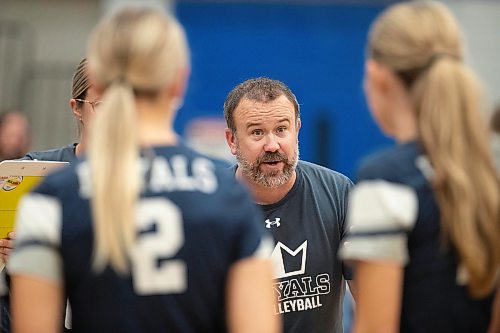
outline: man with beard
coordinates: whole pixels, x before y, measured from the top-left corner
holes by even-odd
[[[235,176],[249,187],[255,201],[266,214],[263,223],[273,234],[276,244],[272,256],[275,267],[275,282],[273,291],[277,299],[274,313],[283,315],[286,333],[342,332],[342,302],[345,289],[345,279],[350,279],[336,253],[346,233],[345,224],[348,196],[352,183],[348,178],[341,174],[315,164],[299,160],[298,135],[301,124],[299,106],[295,96],[286,85],[279,81],[266,78],[256,78],[241,83],[230,92],[224,104],[224,112],[227,125],[226,139],[232,154],[236,156],[237,164],[234,168]]]

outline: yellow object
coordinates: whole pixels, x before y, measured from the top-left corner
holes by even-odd
[[[23,194],[32,189],[37,183],[44,178],[41,176],[5,176],[0,178],[0,238],[6,238],[8,233],[13,231],[17,206]]]
[[[9,233],[14,230],[16,210],[20,200],[24,194],[28,192],[40,182],[46,174],[60,167],[69,164],[66,162],[53,162],[31,161],[4,161],[0,163],[0,238],[6,238]]]

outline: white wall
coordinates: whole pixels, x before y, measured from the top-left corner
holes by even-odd
[[[491,102],[500,104],[500,1],[454,0],[445,0],[444,2],[449,6],[456,16],[463,30],[466,39],[468,56],[467,60],[476,71],[487,88]]]
[[[34,56],[36,61],[65,62],[75,62],[82,58],[85,52],[87,37],[99,18],[100,14],[99,0],[86,0],[82,1],[70,0],[2,0],[0,15],[0,20],[19,20],[30,24],[36,32],[37,38],[36,47]]]
[[[159,7],[167,5],[171,0],[0,0],[0,21],[18,22],[23,34],[14,38],[0,34],[0,109],[17,107],[27,114],[32,128],[33,140],[33,150],[47,149],[68,144],[77,140],[76,124],[68,104],[71,92],[71,80],[74,70],[81,59],[85,56],[88,37],[103,13],[122,4],[140,3]],[[5,51],[12,46],[16,46],[16,53]],[[19,76],[23,78],[22,86],[19,88]],[[22,54],[23,60],[15,59]]]
[[[32,128],[34,150],[45,149],[62,146],[76,140],[76,125],[68,104],[71,90],[71,77],[76,66],[85,54],[87,38],[100,16],[99,0],[87,0],[83,1],[69,0],[2,0],[0,14],[0,21],[18,22],[23,34],[17,38],[16,44],[23,44],[30,54],[23,54],[23,84],[16,97],[15,103],[10,100],[11,94],[9,90],[11,79],[0,78],[0,89],[8,94],[0,102],[0,108],[11,107],[17,107],[27,114]],[[8,74],[8,67],[19,63],[19,59],[10,59],[15,55],[8,55],[4,50],[0,54],[3,58],[4,70]],[[3,35],[3,39],[13,39]]]

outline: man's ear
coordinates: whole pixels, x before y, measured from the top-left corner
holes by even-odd
[[[78,107],[78,103],[74,98],[70,99],[69,104],[70,108],[71,108],[74,115],[78,120],[80,122],[82,122],[82,115],[81,108]]]
[[[225,135],[226,141],[229,147],[232,154],[235,155],[236,155],[237,151],[237,146],[236,137],[232,130],[228,128],[226,128],[225,131]]]
[[[301,129],[301,119],[299,119],[301,118],[297,119],[296,124],[296,139],[298,142],[300,127]]]

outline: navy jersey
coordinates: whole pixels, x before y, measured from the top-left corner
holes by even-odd
[[[131,274],[124,276],[117,275],[110,267],[98,274],[92,270],[93,232],[89,202],[90,188],[88,164],[84,161],[50,176],[31,194],[23,199],[20,207],[15,248],[9,263],[11,273],[30,274],[63,283],[72,307],[72,323],[74,332],[225,332],[225,284],[229,268],[239,260],[258,255],[268,247],[272,251],[272,244],[265,241],[265,229],[259,225],[262,216],[246,192],[222,164],[201,155],[184,146],[154,148],[154,157],[142,160],[145,183],[137,209],[137,238],[131,253]]]
[[[263,222],[266,228],[270,230],[276,243],[272,256],[275,269],[276,282],[273,291],[278,301],[275,308],[275,314],[283,314],[285,333],[342,333],[342,301],[345,289],[345,278],[350,279],[337,255],[338,249],[346,232],[346,218],[349,188],[353,185],[348,178],[341,174],[311,163],[299,161],[296,169],[297,177],[293,187],[285,197],[277,203],[261,206],[265,215]]]
[[[342,250],[343,259],[388,261],[400,263],[405,266],[400,332],[434,332],[475,333],[486,332],[490,320],[492,296],[479,300],[471,299],[458,273],[457,257],[452,247],[443,245],[439,211],[430,181],[433,171],[419,144],[414,141],[371,156],[363,163],[359,171],[358,182],[352,194],[349,215],[350,233],[348,241]]]

